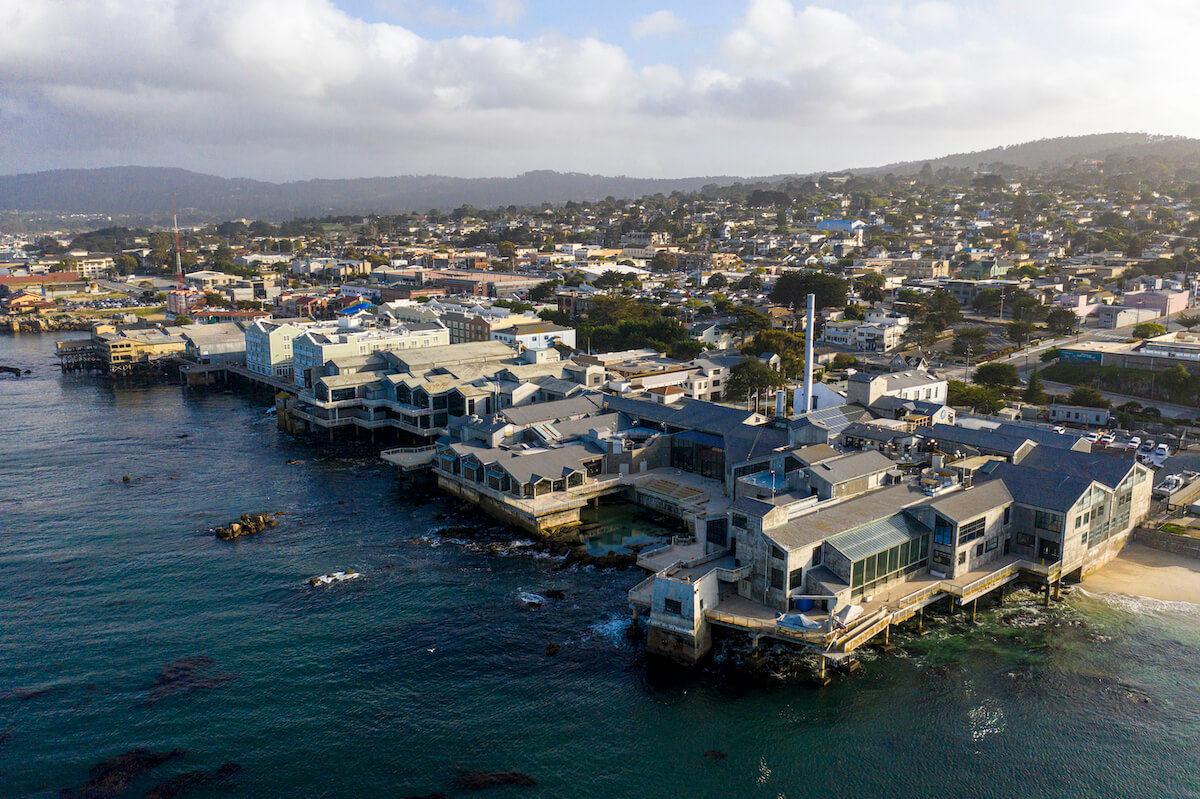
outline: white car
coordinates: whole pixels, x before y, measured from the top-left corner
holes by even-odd
[[[1115,440],[1114,434],[1111,433],[1103,435],[1099,440],[1101,443],[1107,446],[1113,444]]]
[[[1164,458],[1168,456],[1170,452],[1169,446],[1165,443],[1160,443],[1154,451],[1154,456]]]
[[[1129,440],[1125,445],[1127,449],[1131,449],[1136,450],[1141,443],[1141,437],[1135,435],[1129,439]]]
[[[1099,439],[1101,435],[1097,432],[1093,431],[1086,434],[1085,439],[1092,443],[1096,443]]]

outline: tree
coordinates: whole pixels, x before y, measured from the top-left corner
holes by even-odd
[[[1046,316],[1046,325],[1051,332],[1061,335],[1067,335],[1074,331],[1078,325],[1078,317],[1076,313],[1066,308],[1060,308],[1052,309]]]
[[[831,366],[833,370],[842,370],[854,366],[858,363],[858,359],[854,356],[846,353],[839,353],[835,355]]]
[[[956,380],[949,380],[948,385],[948,396],[947,403],[952,406],[963,407],[970,407],[986,413],[995,413],[1005,407],[1005,402],[996,389],[977,385],[972,385]]]
[[[723,273],[717,272],[710,276],[705,285],[705,287],[711,290],[715,290],[725,288],[728,286],[728,280]]]
[[[1023,396],[1024,401],[1036,405],[1045,404],[1047,397],[1036,367],[1031,370]]]
[[[1058,359],[1060,352],[1058,347],[1051,347],[1044,351],[1043,351],[1039,357],[1042,363],[1048,363]]]
[[[554,297],[555,291],[560,284],[558,279],[543,282],[536,285],[529,291],[529,299],[535,302],[545,302]]]
[[[884,300],[884,287],[886,280],[881,273],[869,272],[859,277],[857,281],[859,295],[863,301],[871,303],[880,302]]]
[[[49,271],[60,272],[74,272],[78,270],[79,266],[79,259],[69,256],[65,256]]]
[[[649,262],[650,269],[655,272],[674,272],[678,270],[678,262],[676,257],[671,253],[664,251],[658,251]]]
[[[783,375],[754,358],[745,358],[730,369],[730,373],[726,383],[726,394],[729,399],[735,401],[742,401],[759,392],[784,385],[785,381]]]
[[[1021,320],[1010,323],[1007,327],[1007,334],[1010,339],[1020,346],[1027,342],[1034,329],[1033,323],[1029,321]]]
[[[1184,401],[1190,400],[1194,404],[1197,393],[1200,393],[1200,376],[1193,375],[1188,369],[1181,364],[1176,364],[1162,372],[1160,377],[1162,386],[1173,399]]]
[[[941,329],[945,329],[962,319],[960,303],[945,289],[937,289],[926,298],[926,304],[928,308],[927,319],[940,325]]]
[[[172,324],[175,326],[184,326],[192,324],[193,320],[189,317],[184,315],[180,315],[175,317]]]
[[[592,281],[592,285],[597,288],[612,288],[619,287],[622,283],[623,279],[623,275],[619,272],[615,270],[608,270]]]
[[[966,355],[969,351],[977,356],[984,351],[987,335],[987,331],[984,327],[970,326],[961,328],[956,331],[952,349],[955,354]]]
[[[1190,332],[1193,328],[1200,324],[1200,315],[1195,315],[1179,314],[1176,318],[1176,322]]]
[[[943,327],[934,321],[926,320],[909,326],[905,331],[903,337],[918,346],[927,347],[931,346],[938,341],[943,331]]]
[[[1099,390],[1091,386],[1079,386],[1074,389],[1068,397],[1067,402],[1072,405],[1088,407],[1105,408],[1110,407],[1111,402],[1103,396]]]
[[[1147,322],[1138,324],[1133,328],[1132,335],[1135,338],[1142,339],[1151,338],[1165,334],[1167,330],[1165,326],[1161,324],[1152,322]]]
[[[741,349],[746,355],[759,356],[765,353],[775,353],[781,357],[780,370],[785,377],[799,375],[803,369],[804,357],[804,337],[781,330],[761,330],[755,334],[751,342]]]
[[[225,298],[223,295],[213,292],[205,292],[204,295],[205,304],[210,307],[224,307],[227,303]]]
[[[834,307],[843,308],[846,303],[847,286],[846,282],[834,276],[820,273],[806,273],[791,271],[779,277],[769,295],[771,300],[778,305],[786,306],[790,305],[798,309],[806,306],[807,296],[810,292],[815,295],[816,308]]]
[[[127,254],[120,254],[115,257],[114,262],[114,267],[118,274],[123,275],[131,275],[135,273],[139,265],[138,259],[134,256]]]
[[[746,291],[761,291],[763,284],[761,277],[757,274],[749,274],[740,279],[735,287],[739,290]]]
[[[993,388],[1007,388],[1016,384],[1018,380],[1016,368],[1012,364],[1002,363],[986,363],[976,369],[973,375],[973,382]]]
[[[735,317],[733,321],[726,323],[724,327],[732,332],[739,333],[748,333],[754,331],[762,331],[771,329],[771,319],[766,314],[747,305],[739,305],[730,310],[731,314]]]

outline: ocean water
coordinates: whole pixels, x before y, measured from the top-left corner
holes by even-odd
[[[442,537],[454,504],[405,494],[370,450],[330,452],[278,432],[261,403],[241,395],[184,393],[177,385],[115,386],[95,376],[62,376],[55,371],[53,336],[0,337],[0,362],[34,370],[31,377],[0,382],[0,797],[51,797],[83,785],[95,763],[136,748],[186,753],[136,776],[122,795],[137,796],[174,775],[235,760],[242,768],[231,780],[203,785],[188,796],[398,797],[427,794],[474,795],[452,784],[465,769],[517,770],[536,778],[537,786],[496,788],[479,795],[502,797],[1188,797],[1200,794],[1200,607],[1076,593],[1049,612],[1020,597],[980,614],[980,624],[932,617],[927,636],[900,634],[892,652],[865,651],[862,669],[819,690],[802,681],[745,674],[726,651],[708,668],[685,671],[648,661],[628,630],[624,592],[641,578],[633,572],[559,571],[553,558],[473,552],[470,542],[501,540],[508,532],[485,520]],[[276,528],[231,542],[218,541],[208,530],[247,512],[285,512]],[[318,590],[307,586],[311,576],[352,567],[364,577]],[[518,594],[561,589],[566,597],[529,609]]]

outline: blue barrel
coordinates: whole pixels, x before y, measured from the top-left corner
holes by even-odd
[[[809,598],[801,598],[796,601],[796,610],[802,612],[812,611],[813,605],[813,600]]]

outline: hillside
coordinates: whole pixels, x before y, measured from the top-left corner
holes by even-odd
[[[955,169],[988,169],[1000,165],[1035,170],[1059,170],[1084,160],[1133,159],[1153,158],[1194,162],[1200,159],[1200,140],[1174,136],[1163,136],[1140,133],[1107,133],[1081,136],[1044,139],[978,151],[954,154],[934,158],[894,163],[872,168],[848,170],[860,175],[893,173],[897,175],[916,174],[928,163],[935,172],[944,167]]]
[[[465,204],[483,208],[507,205],[534,205],[603,199],[608,196],[627,198],[677,191],[694,191],[708,184],[728,185],[738,179],[726,176],[673,179],[647,179],[539,171],[528,172],[515,177],[466,179],[440,176],[411,176],[333,180],[311,180],[278,184],[247,179],[228,179],[172,168],[144,167],[116,167],[96,169],[60,170],[0,177],[0,210],[159,216],[170,207],[170,195],[176,193],[180,209],[190,218],[252,218],[277,219],[330,214],[387,213],[454,208]]]

